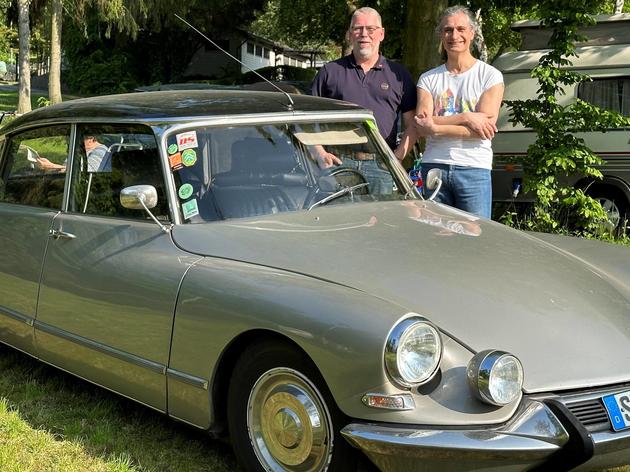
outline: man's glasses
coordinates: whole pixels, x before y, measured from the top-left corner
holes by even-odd
[[[351,32],[358,35],[361,34],[364,29],[369,34],[367,35],[372,35],[382,28],[379,26],[354,26],[352,27],[351,28]]]

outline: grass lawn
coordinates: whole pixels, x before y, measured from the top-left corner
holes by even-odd
[[[161,414],[50,367],[10,348],[0,345],[0,471],[61,471],[67,472],[90,471],[114,471],[118,472],[153,471],[227,472],[235,470],[237,466],[229,445],[209,438],[206,434],[191,427],[177,423]]]
[[[10,91],[0,90],[0,112],[11,111],[15,110],[17,107],[17,91]],[[42,94],[32,93],[31,96],[31,103],[32,109],[36,109],[38,106],[37,100],[42,97],[47,97],[47,94]]]

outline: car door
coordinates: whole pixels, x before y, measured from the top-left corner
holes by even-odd
[[[33,326],[36,314],[38,292],[43,260],[49,238],[48,234],[53,220],[61,209],[66,175],[64,168],[68,155],[68,146],[70,134],[70,125],[41,127],[16,134],[5,139],[0,167],[0,340],[28,353],[34,354],[33,337]],[[50,163],[50,167],[45,167],[44,163]]]
[[[170,217],[159,152],[150,128],[126,125],[77,127],[77,135],[67,209],[55,219],[43,267],[35,332],[38,353],[45,360],[83,377],[162,411],[166,411],[166,377],[175,302],[180,281],[192,259],[173,244],[171,237],[142,210],[129,210],[121,206],[119,196],[121,188],[136,184],[148,184],[156,187],[160,201],[153,212],[163,225],[168,225]],[[88,136],[95,138],[109,149],[111,164],[105,171],[91,172],[83,138]]]

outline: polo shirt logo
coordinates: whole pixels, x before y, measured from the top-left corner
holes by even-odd
[[[389,84],[384,82],[383,84],[382,82],[380,86],[382,90],[387,90],[391,87],[390,86]]]

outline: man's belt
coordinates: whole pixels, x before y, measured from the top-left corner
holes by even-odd
[[[360,152],[355,152],[353,155],[352,159],[360,161],[375,160],[376,156],[376,154],[374,153]]]

